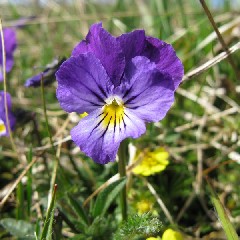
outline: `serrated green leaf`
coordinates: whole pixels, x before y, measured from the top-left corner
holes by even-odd
[[[0,224],[12,235],[19,238],[19,239],[23,239],[28,240],[35,239],[34,232],[34,226],[31,224],[23,220],[17,220],[10,218],[6,218],[1,220],[0,219]]]
[[[136,214],[128,217],[127,221],[122,222],[114,236],[113,240],[120,240],[137,239],[139,239],[135,237],[144,237],[145,239],[148,237],[158,235],[160,231],[161,231],[163,226],[161,221],[155,216],[154,216],[150,213],[145,213],[141,215]]]
[[[124,186],[126,182],[126,178],[122,178],[114,182],[107,187],[102,191],[99,194],[96,200],[95,204],[93,208],[93,212],[92,213],[94,217],[101,216],[99,215],[104,215],[107,210],[117,195],[122,189]]]

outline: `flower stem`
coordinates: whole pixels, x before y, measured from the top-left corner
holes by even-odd
[[[126,140],[120,144],[120,147],[118,153],[119,158],[118,165],[118,170],[121,178],[126,176],[126,164],[128,149],[128,144]],[[120,194],[120,202],[122,215],[122,219],[123,221],[127,219],[127,200],[126,187],[125,185]]]
[[[45,96],[45,92],[43,80],[43,74],[41,77],[41,88],[42,102],[44,114],[45,120],[46,128],[50,141],[50,142],[52,149],[52,154],[54,155],[55,159],[54,164],[53,171],[50,184],[50,188],[48,198],[48,207],[49,207],[51,202],[52,196],[52,194],[54,191],[56,179],[58,166],[59,164],[59,158],[54,146],[53,140],[50,131],[48,120],[46,104]]]

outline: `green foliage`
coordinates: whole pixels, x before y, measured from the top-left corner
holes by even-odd
[[[68,195],[68,199],[70,203],[72,208],[76,211],[75,212],[78,216],[78,217],[82,224],[86,225],[84,226],[88,225],[89,221],[86,213],[82,206],[83,205],[74,199],[76,198],[74,198],[70,195]]]
[[[97,217],[93,220],[92,224],[85,229],[84,233],[78,234],[77,234],[70,240],[86,240],[84,239],[91,240],[96,240],[94,239],[102,240],[106,240],[106,235],[108,240],[112,239],[112,236],[113,234],[116,230],[116,219],[113,218],[113,216],[107,216],[105,217]]]
[[[153,236],[159,233],[161,230],[163,226],[161,222],[158,218],[153,216],[149,213],[145,213],[147,214],[137,215],[133,215],[128,218],[127,221],[122,223],[117,231],[115,235],[114,240],[122,240],[135,239],[135,237],[148,237]]]
[[[13,236],[18,237],[19,240],[33,240],[35,239],[34,234],[34,226],[30,223],[26,221],[22,220],[18,220],[10,218],[0,219],[0,225],[1,225]]]
[[[94,206],[93,209],[92,215],[95,217],[99,216],[103,216],[109,207],[112,202],[122,189],[126,183],[126,178],[121,178],[123,179],[120,179],[115,182],[114,182],[107,187],[101,192],[100,193],[97,198]]]
[[[55,185],[54,189],[52,191],[52,195],[49,206],[47,210],[46,217],[44,222],[42,231],[41,235],[40,240],[46,240],[44,239],[51,240],[52,240],[52,229],[54,214],[54,210],[56,198],[56,194],[57,186]]]

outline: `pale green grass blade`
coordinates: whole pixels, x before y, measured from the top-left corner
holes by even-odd
[[[41,238],[39,239],[44,240],[49,239],[49,232],[52,232],[48,230],[51,229],[52,229],[52,221],[53,223],[52,218],[54,213],[54,209],[56,197],[57,184],[56,186],[55,184],[51,200],[50,205],[47,211],[46,217],[44,223],[43,229],[42,231]]]
[[[234,228],[234,227],[230,221],[228,216],[224,207],[220,201],[218,197],[210,183],[208,182],[211,195],[210,197],[213,204],[216,210],[220,220],[223,228],[228,240],[237,240],[239,239],[237,234]]]

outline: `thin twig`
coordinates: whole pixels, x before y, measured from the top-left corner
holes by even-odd
[[[191,58],[209,44],[214,41],[217,37],[217,36],[214,30],[212,33],[211,33],[196,46],[196,48],[195,48],[187,54],[186,54],[182,60],[183,60],[183,62],[188,59]],[[240,17],[236,17],[238,18],[235,18],[231,21],[226,24],[219,27],[219,32],[226,35],[226,31],[227,33],[229,30],[234,28],[234,27],[239,25],[240,21]],[[217,19],[217,17],[216,16],[215,23]],[[224,19],[223,21],[225,21]]]
[[[182,217],[184,213],[189,207],[196,196],[196,193],[194,192],[192,192],[190,196],[188,198],[184,205],[180,211],[176,219],[176,222],[179,222]]]
[[[200,4],[201,3],[204,10],[207,16],[215,31],[222,46],[225,51],[226,52],[230,55],[228,55],[228,60],[230,64],[235,72],[236,75],[239,79],[239,74],[238,70],[230,53],[229,49],[222,36],[218,29],[218,28],[208,7],[204,0],[200,0]]]
[[[172,225],[174,225],[174,222],[172,217],[170,213],[164,203],[160,197],[157,193],[153,186],[144,178],[143,179],[147,186],[149,190],[153,195],[156,199],[159,205],[167,218]]]
[[[84,201],[83,206],[86,206],[94,196],[95,196],[102,190],[112,183],[118,180],[120,176],[119,174],[120,173],[116,174],[109,179],[97,189]],[[128,165],[126,171],[127,175],[130,174],[133,169],[139,164],[140,164],[143,158],[143,154],[140,154],[138,158],[135,162],[130,165]]]
[[[21,174],[12,185],[9,190],[7,194],[5,196],[0,203],[0,210],[3,207],[6,201],[10,195],[16,187],[18,184],[22,179],[28,171],[33,165],[37,160],[39,158],[35,157],[26,167]]]
[[[216,120],[238,112],[238,108],[234,107],[227,109],[221,112],[221,111],[218,112],[209,116],[207,120],[207,121]],[[193,121],[177,127],[174,130],[174,131],[179,132],[181,132],[193,127],[201,123],[204,119],[203,118],[199,118],[195,120],[193,120]]]
[[[205,63],[198,67],[190,71],[186,74],[184,75],[183,80],[184,81],[185,81],[189,80],[207,70],[220,62],[225,59],[229,56],[235,52],[240,49],[240,41],[235,44],[235,45],[230,48],[228,52],[223,52],[219,54]]]

